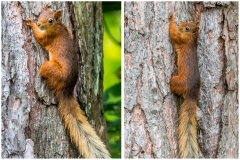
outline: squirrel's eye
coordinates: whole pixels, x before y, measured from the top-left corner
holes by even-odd
[[[49,19],[48,22],[51,23],[54,21],[51,19]]]
[[[190,30],[189,27],[186,27],[186,31],[189,31]]]

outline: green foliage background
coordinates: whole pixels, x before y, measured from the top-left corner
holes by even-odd
[[[104,112],[107,122],[108,138],[109,138],[111,157],[114,158],[121,158],[121,2],[103,2],[103,11],[104,33],[103,43],[104,61]]]

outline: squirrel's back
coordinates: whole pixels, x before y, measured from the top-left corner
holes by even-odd
[[[178,55],[178,75],[185,83],[185,87],[187,87],[185,90],[185,94],[184,98],[188,97],[192,99],[198,99],[199,94],[200,82],[200,76],[198,64],[197,49],[197,40],[199,27],[198,26],[198,22],[194,22],[190,21],[189,22],[185,22],[181,23],[178,24],[178,28],[177,30],[173,22],[169,29],[170,35],[176,51]],[[169,19],[172,21],[175,19]]]

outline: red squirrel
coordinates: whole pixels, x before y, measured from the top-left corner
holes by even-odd
[[[197,125],[196,116],[197,102],[199,98],[200,86],[200,77],[198,64],[197,49],[197,42],[199,27],[199,22],[190,22],[178,23],[178,30],[174,23],[173,13],[170,13],[170,22],[169,31],[170,37],[173,43],[178,56],[178,76],[173,76],[170,82],[170,87],[171,91],[183,97],[184,101],[180,108],[179,119],[178,133],[179,145],[180,154],[181,158],[199,158],[198,152],[197,133]]]
[[[78,67],[77,52],[75,48],[75,44],[70,30],[61,22],[61,18],[62,14],[61,10],[54,11],[46,6],[43,11],[40,15],[38,19],[37,26],[31,19],[27,18],[27,24],[33,29],[34,36],[40,45],[44,48],[49,51],[49,61],[44,62],[40,68],[39,73],[41,77],[45,79],[48,87],[52,90],[55,95],[58,102],[58,107],[60,115],[64,122],[65,129],[69,131],[70,138],[76,145],[78,149],[85,158],[110,158],[110,155],[106,147],[87,120],[77,101],[75,99],[73,93],[74,88],[78,78]]]

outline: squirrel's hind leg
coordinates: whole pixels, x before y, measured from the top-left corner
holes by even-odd
[[[173,76],[170,82],[170,87],[171,91],[177,94],[183,96],[181,97],[185,98],[185,95],[187,91],[186,88],[187,90],[186,82],[184,82],[184,81],[181,77],[177,76]]]
[[[55,92],[61,90],[63,90],[65,86],[66,78],[64,77],[63,70],[62,66],[58,63],[54,61],[47,61],[43,63],[39,70],[39,74],[47,81],[47,85]]]

